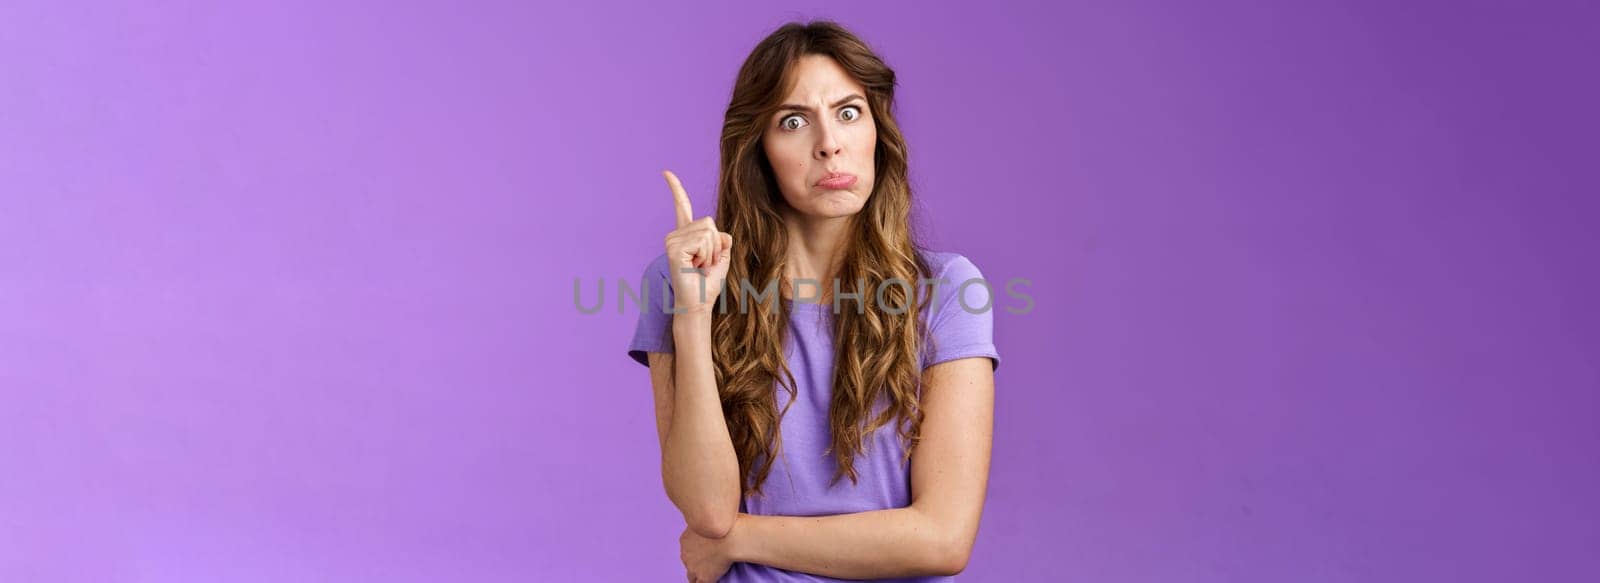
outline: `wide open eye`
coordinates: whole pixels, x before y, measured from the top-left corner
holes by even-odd
[[[802,116],[796,115],[789,115],[780,120],[780,125],[783,129],[793,131],[805,126],[806,124],[805,120]]]
[[[861,110],[858,106],[850,105],[852,106],[847,106],[841,109],[840,113],[840,117],[846,121],[854,121],[862,115]]]

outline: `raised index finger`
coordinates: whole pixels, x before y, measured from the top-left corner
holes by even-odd
[[[678,178],[669,170],[664,170],[663,174],[674,195],[676,211],[676,228],[681,228],[692,222],[692,207],[689,199]]]

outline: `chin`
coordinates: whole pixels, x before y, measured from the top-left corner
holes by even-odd
[[[789,208],[797,214],[811,218],[823,219],[847,217],[857,214],[865,207],[868,197],[853,190],[835,190],[813,189],[801,200],[788,199]]]
[[[811,201],[812,203],[805,213],[816,217],[827,218],[834,218],[847,217],[859,213],[865,205],[865,198],[851,191],[825,191]]]

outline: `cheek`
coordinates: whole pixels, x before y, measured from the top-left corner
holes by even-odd
[[[875,175],[875,167],[874,167],[877,138],[877,134],[875,126],[867,123],[856,147],[856,151],[861,152],[864,157],[865,169],[869,177]]]
[[[768,158],[779,177],[779,182],[803,182],[809,163],[804,147],[789,140],[771,141],[766,149]]]
[[[865,153],[870,158],[875,150],[877,133],[875,126],[869,122],[861,126],[861,131],[856,134],[856,151]]]
[[[778,156],[778,163],[774,163],[773,168],[777,169],[787,183],[798,183],[798,181],[805,181],[806,165],[811,162],[805,156],[805,152],[797,152],[791,147]]]

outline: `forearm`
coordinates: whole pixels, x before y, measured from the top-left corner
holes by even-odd
[[[928,516],[914,507],[906,507],[830,516],[771,516],[739,514],[728,537],[729,553],[733,560],[836,578],[860,579],[949,575],[959,571],[965,559],[957,560],[953,540]]]
[[[739,506],[740,488],[737,458],[724,417],[713,370],[710,337],[710,313],[692,312],[676,315],[673,322],[675,357],[673,411],[663,448],[662,473],[668,496],[683,513],[687,523],[701,535],[714,538],[725,536],[731,527]]]

